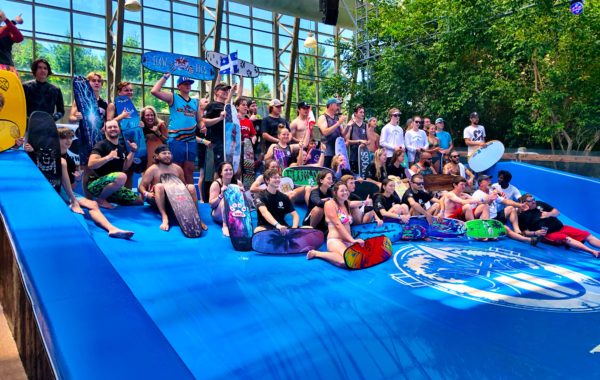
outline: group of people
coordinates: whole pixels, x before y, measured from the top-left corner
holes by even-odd
[[[177,77],[175,92],[163,90],[171,74],[163,74],[151,90],[151,94],[169,106],[169,123],[162,121],[153,106],[145,106],[139,113],[148,154],[138,189],[133,189],[133,158],[138,148],[136,142],[123,139],[119,122],[131,118],[131,110],[117,111],[116,105],[100,98],[103,81],[101,73],[91,72],[87,76],[103,120],[102,137],[82,158],[79,169],[67,152],[74,136],[70,129],[59,128],[63,185],[61,194],[74,212],[80,213],[87,207],[93,220],[113,237],[130,238],[134,233],[114,227],[101,212],[99,208],[114,208],[113,203],[124,205],[141,205],[145,202],[157,208],[161,217],[160,230],[169,230],[166,195],[159,176],[167,173],[175,175],[185,183],[194,200],[205,202],[203,188],[207,151],[213,151],[214,176],[206,200],[210,205],[213,219],[228,236],[224,215],[224,190],[231,184],[237,184],[244,190],[248,188],[259,215],[256,231],[273,228],[285,233],[288,228],[317,228],[327,233],[327,252],[309,251],[307,258],[322,258],[337,265],[343,265],[343,252],[351,244],[363,242],[353,238],[350,229],[351,224],[374,222],[381,225],[386,217],[406,223],[412,215],[424,215],[431,224],[434,218],[495,219],[511,225],[505,229],[510,238],[535,245],[541,237],[550,242],[561,242],[599,256],[600,251],[587,247],[584,242],[600,248],[600,241],[588,233],[564,225],[557,219],[558,211],[526,194],[522,197],[510,182],[510,173],[501,171],[497,183],[492,185],[489,177],[481,175],[477,178],[460,160],[443,118],[432,119],[415,115],[407,120],[405,131],[400,125],[401,111],[392,107],[388,112],[389,122],[377,133],[377,118],[366,118],[364,106],[356,106],[349,117],[341,113],[341,100],[330,98],[323,113],[315,121],[310,106],[302,101],[297,104],[297,116],[290,122],[282,116],[283,103],[275,98],[268,103],[268,115],[260,117],[255,100],[242,97],[243,78],[233,86],[217,80],[212,100],[193,97],[191,91],[194,79]],[[28,114],[42,110],[58,121],[66,114],[61,90],[47,81],[52,72],[49,61],[42,58],[31,63],[33,80],[23,83]],[[241,169],[235,172],[232,163],[226,160],[224,134],[227,104],[233,102],[240,124],[242,142],[248,140],[253,147],[256,172],[265,171],[251,184],[241,182]],[[284,194],[280,190],[282,171],[286,167],[304,165],[329,168],[318,173],[316,186],[296,186]],[[485,128],[479,124],[479,115],[475,112],[470,115],[470,125],[464,129],[463,137],[470,153],[485,144]],[[452,190],[437,195],[424,189],[425,176],[439,173],[454,175]],[[0,18],[6,23],[0,30],[1,52],[23,39],[15,25],[0,12]],[[361,199],[355,192],[357,183],[364,180],[374,183],[380,190]],[[81,122],[86,117],[73,101],[68,117],[70,122]],[[117,87],[119,95],[132,98],[134,91],[132,82],[120,82]],[[344,138],[348,154],[336,154],[337,138]],[[361,177],[357,176],[365,160],[359,153],[367,149],[370,162]],[[13,70],[12,58],[0,56],[0,68]],[[307,211],[302,219],[295,209],[294,203],[306,203]],[[197,166],[200,171],[197,194],[192,175]],[[76,196],[73,189],[80,179],[84,195]],[[401,197],[396,192],[399,180],[406,188]],[[25,143],[24,149],[31,153],[34,147]],[[285,221],[289,213],[292,220],[291,225]],[[17,139],[16,146],[24,145],[22,139]],[[466,192],[477,188],[471,195]]]

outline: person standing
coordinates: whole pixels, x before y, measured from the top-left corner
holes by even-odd
[[[306,102],[302,101],[297,104],[298,110],[298,116],[291,122],[290,127],[292,138],[291,143],[299,143],[304,141],[304,137],[306,133],[312,133],[312,129],[309,125],[309,118],[310,106]]]
[[[405,149],[405,139],[404,132],[399,124],[401,113],[398,108],[391,108],[388,112],[390,121],[382,128],[379,146],[385,149],[389,164],[395,150],[399,148],[403,150]]]
[[[23,21],[20,16],[15,17],[14,22],[7,18],[3,11],[0,10],[0,20],[4,22],[4,26],[0,28],[0,70],[5,70],[10,71],[18,75],[18,73],[14,65],[12,54],[12,48],[13,44],[23,42],[24,37],[16,26],[17,23],[22,23]]]
[[[426,132],[419,128],[423,123],[422,119],[418,114],[412,118],[411,129],[407,130],[405,135],[405,139],[406,149],[408,153],[408,160],[410,166],[420,160],[420,154],[425,151],[428,147],[428,142]]]
[[[485,145],[485,140],[486,134],[484,126],[478,124],[479,122],[479,116],[477,112],[472,112],[470,115],[470,122],[471,124],[464,129],[463,136],[466,144],[468,148],[468,155],[470,155],[476,151],[481,146]]]
[[[349,161],[351,171],[355,173],[359,173],[359,147],[366,147],[368,142],[367,129],[367,124],[364,120],[365,112],[363,105],[359,105],[354,108],[353,121],[346,130],[345,138],[346,142],[349,147]]]
[[[23,87],[25,95],[27,108],[27,114],[28,118],[34,111],[42,111],[52,115],[53,119],[56,121],[62,118],[65,112],[63,96],[61,90],[47,81],[49,76],[53,75],[50,64],[46,59],[41,58],[34,61],[31,65],[31,71],[35,79],[23,83]]]
[[[377,123],[377,119],[374,117],[369,117],[367,125],[367,146],[370,153],[373,154],[381,146],[379,145],[380,139],[380,135],[376,131]],[[369,158],[372,159],[372,157]]]
[[[262,120],[261,128],[262,136],[264,143],[264,148],[263,152],[267,151],[271,144],[278,142],[277,135],[279,125],[284,125],[285,128],[290,129],[288,121],[281,116],[283,104],[279,99],[272,99],[269,104],[268,111],[269,109],[269,115]]]
[[[442,172],[445,164],[448,160],[448,153],[454,149],[451,135],[446,131],[444,130],[445,126],[445,122],[443,118],[440,117],[435,120],[436,132],[436,136],[438,137],[440,145],[440,150],[438,151],[442,154],[442,158],[440,162],[440,167],[439,172]]]
[[[330,98],[326,104],[326,109],[323,115],[320,116],[317,123],[322,136],[322,142],[325,146],[324,159],[324,166],[328,168],[331,166],[332,159],[335,154],[335,142],[338,137],[342,137],[345,132],[345,124],[347,117],[344,115],[339,116],[340,107],[341,101],[335,98]]]

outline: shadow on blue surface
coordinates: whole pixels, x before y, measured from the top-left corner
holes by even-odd
[[[87,225],[92,238],[179,358],[196,378],[411,378],[598,378],[600,374],[600,355],[589,352],[600,343],[600,329],[596,328],[600,307],[600,264],[589,255],[546,245],[535,248],[508,240],[491,243],[452,241],[394,245],[394,258],[383,264],[364,271],[345,271],[319,260],[307,261],[300,255],[282,257],[232,251],[230,242],[210,219],[208,205],[200,205],[202,218],[209,226],[208,234],[198,239],[186,239],[176,225],[168,232],[160,231],[158,214],[147,207],[121,207],[105,213],[119,227],[135,230],[133,241],[114,240],[92,224]],[[48,337],[60,345],[74,337],[58,334]],[[520,174],[512,181],[518,186],[532,190]],[[97,334],[114,327],[100,323]],[[544,195],[544,199],[562,208],[552,197]],[[561,218],[569,224],[578,225],[563,214]],[[75,360],[67,355],[56,360],[69,361]],[[167,366],[173,359],[165,358],[163,364]],[[113,352],[99,351],[108,358]]]

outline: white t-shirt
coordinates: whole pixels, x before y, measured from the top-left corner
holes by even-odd
[[[485,129],[482,125],[478,125],[475,127],[470,125],[465,128],[463,135],[464,139],[468,138],[472,141],[477,142],[484,142],[486,136]],[[470,155],[480,147],[474,146],[470,146],[469,144],[468,149],[468,154]]]
[[[521,196],[521,192],[516,187],[511,184],[505,189],[502,188],[499,183],[496,183],[491,186],[493,190],[496,190],[501,195],[505,198],[514,201],[518,202],[518,201]]]
[[[429,144],[428,143],[427,137],[426,133],[422,130],[417,130],[409,129],[405,134],[405,141],[406,147],[408,154],[408,162],[414,162],[415,160],[416,150],[419,148],[427,148]]]
[[[385,149],[387,157],[392,157],[394,150],[401,146],[404,150],[405,142],[404,133],[402,128],[398,125],[395,126],[389,123],[383,127],[381,132],[379,145]]]
[[[494,201],[489,204],[489,208],[490,218],[492,219],[496,218],[499,207],[499,206],[503,206],[501,202],[505,199],[499,195]],[[486,199],[486,198],[489,194],[484,193],[482,190],[478,189],[478,190],[474,192],[472,196],[473,198],[481,201]]]

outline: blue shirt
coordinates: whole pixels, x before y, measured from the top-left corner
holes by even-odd
[[[197,120],[196,119],[196,115],[198,111],[198,99],[191,98],[187,101],[178,94],[174,94],[173,99],[173,104],[169,107],[170,111],[170,120],[168,130],[169,139],[172,139],[180,141],[195,141]]]
[[[450,134],[448,132],[444,131],[437,131],[436,134],[440,141],[440,147],[443,149],[447,149],[449,148],[451,143],[452,143],[452,138]]]

